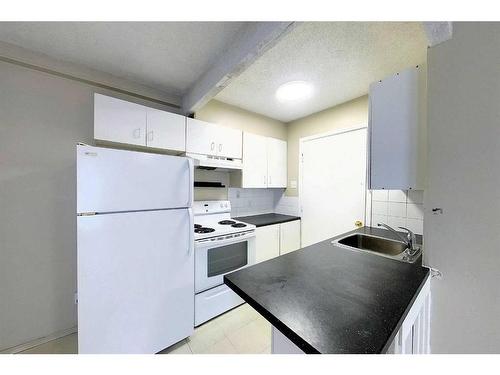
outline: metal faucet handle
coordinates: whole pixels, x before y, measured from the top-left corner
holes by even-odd
[[[413,231],[412,231],[409,229],[405,227],[399,226],[398,228],[402,229],[406,231],[408,235],[408,238],[413,240],[414,238],[415,240],[416,236]]]
[[[397,227],[404,230],[408,233],[407,234],[408,243],[410,251],[414,251],[419,249],[416,246],[416,236],[414,232],[407,228],[399,226],[401,227]]]

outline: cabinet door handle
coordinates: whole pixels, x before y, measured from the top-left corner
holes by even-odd
[[[269,184],[271,184],[271,176],[270,174],[268,178],[269,180]]]
[[[223,151],[222,150],[222,144],[219,144],[219,152]]]
[[[154,135],[154,131],[150,131],[149,133],[148,131],[148,141],[153,141]]]
[[[213,151],[215,147],[215,143],[213,142],[211,142],[211,150]]]
[[[264,179],[263,180],[265,186],[266,183],[266,177],[264,174]]]
[[[140,138],[141,128],[136,128],[138,129],[134,129],[133,134],[133,138]]]

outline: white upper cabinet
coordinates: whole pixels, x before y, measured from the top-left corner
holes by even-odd
[[[242,159],[242,132],[239,130],[225,127],[197,119],[187,118],[187,129],[186,152],[207,155],[238,159]]]
[[[186,117],[181,115],[176,114],[147,107],[147,129],[146,142],[148,147],[178,151],[185,151],[185,135]]]
[[[247,188],[258,188],[267,187],[267,181],[268,177],[267,170],[267,137],[245,132],[243,135],[243,156],[242,187]]]
[[[217,155],[223,157],[237,159],[242,159],[242,132],[241,130],[224,127],[220,126],[219,128],[217,142]]]
[[[393,189],[397,190],[424,189],[425,141],[425,74],[420,67],[408,69],[371,85],[369,93],[369,110],[370,189]]]
[[[241,187],[246,188],[284,188],[287,184],[287,145],[286,141],[245,132],[243,136],[243,165],[241,183]]]
[[[94,96],[94,138],[100,140],[137,145],[146,146],[146,114],[145,107],[137,104],[95,93]]]
[[[185,117],[180,115],[148,107],[96,93],[94,95],[94,138],[97,140],[136,145],[181,152],[185,152]]]
[[[268,182],[267,186],[270,188],[277,188],[286,187],[287,183],[287,142],[279,139],[271,138],[267,138],[267,154]]]
[[[186,152],[207,155],[216,155],[217,149],[217,126],[214,124],[191,118],[187,118],[186,145]]]

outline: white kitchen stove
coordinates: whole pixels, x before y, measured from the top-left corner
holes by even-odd
[[[194,214],[195,248],[195,327],[245,302],[223,283],[223,278],[225,274],[244,268],[255,263],[255,226],[235,220],[230,217],[231,206],[229,201],[196,201],[193,205]]]
[[[193,205],[195,232],[194,237],[196,241],[209,238],[213,241],[218,239],[217,237],[240,233],[243,232],[254,231],[256,227],[254,225],[245,223],[231,218],[230,214],[231,208],[229,201],[195,201]]]

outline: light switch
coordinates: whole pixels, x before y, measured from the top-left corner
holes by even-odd
[[[295,189],[297,188],[297,181],[295,180],[290,180],[290,188]]]

